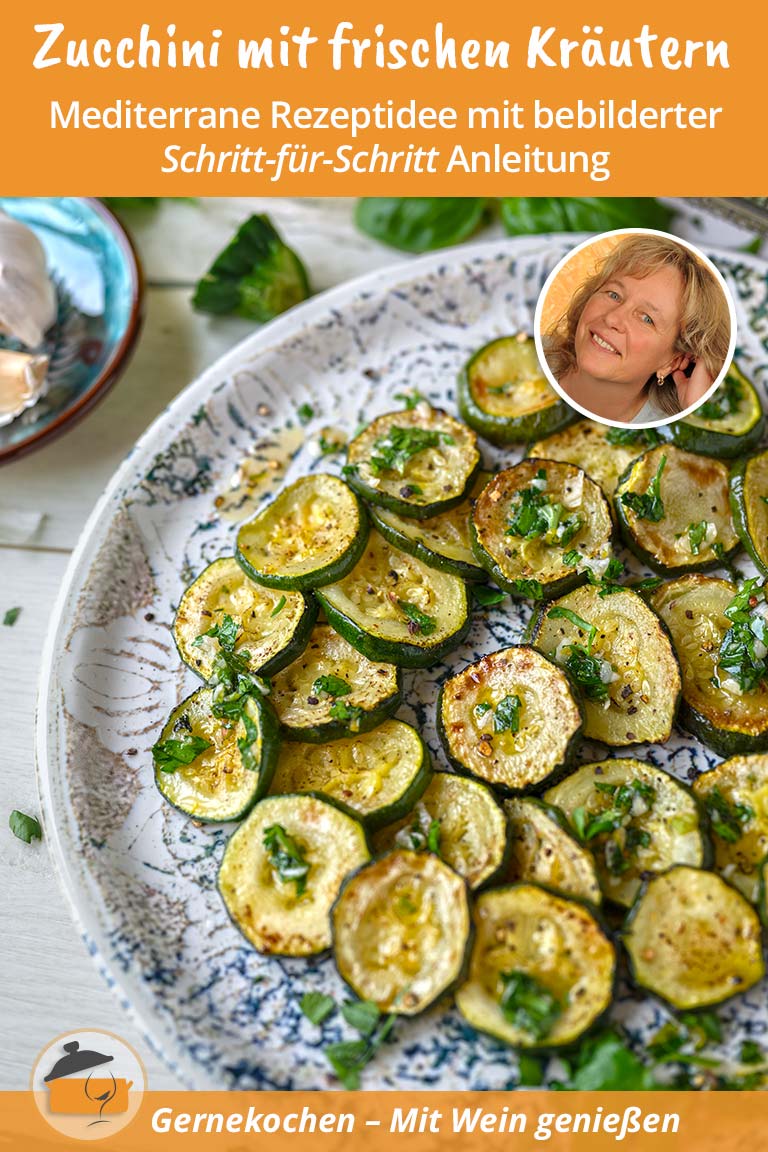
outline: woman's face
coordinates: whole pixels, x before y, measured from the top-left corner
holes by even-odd
[[[600,379],[616,383],[645,384],[648,379],[661,371],[666,376],[682,359],[674,349],[680,330],[683,281],[676,269],[665,268],[641,278],[619,274],[596,290],[585,306],[576,330],[575,347],[578,370]]]

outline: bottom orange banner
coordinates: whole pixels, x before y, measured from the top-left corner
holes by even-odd
[[[68,1118],[65,1130],[52,1102],[33,1092],[0,1092],[0,1148],[34,1150],[72,1148],[78,1141],[97,1142],[101,1148],[133,1152],[205,1147],[242,1152],[253,1147],[290,1152],[357,1149],[364,1142],[366,1152],[401,1149],[413,1152],[454,1149],[458,1152],[538,1149],[599,1152],[621,1149],[680,1152],[684,1149],[756,1152],[768,1149],[768,1093],[586,1093],[528,1091],[511,1093],[370,1092],[348,1093],[146,1092],[133,1109],[123,1102]]]

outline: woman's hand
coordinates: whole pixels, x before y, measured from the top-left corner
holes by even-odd
[[[703,398],[711,387],[715,378],[710,375],[702,361],[697,361],[690,377],[685,376],[685,370],[691,362],[690,357],[685,357],[678,370],[674,371],[672,375],[677,391],[679,402],[683,411],[695,404]]]

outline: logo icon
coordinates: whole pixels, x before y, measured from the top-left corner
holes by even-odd
[[[146,1085],[144,1068],[136,1052],[119,1037],[101,1030],[84,1030],[57,1037],[38,1057],[32,1073],[32,1088],[37,1107],[46,1121],[58,1131],[70,1137],[85,1140],[99,1140],[115,1134],[127,1126],[137,1113]]]

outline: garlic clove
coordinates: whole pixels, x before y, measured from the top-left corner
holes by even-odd
[[[39,399],[46,391],[48,357],[6,350],[0,350],[0,427],[9,423]]]
[[[56,299],[55,290],[48,273],[46,256],[42,245],[33,231],[24,224],[0,212],[0,332],[18,339],[29,349],[36,349],[42,344],[45,333],[56,319]]]

